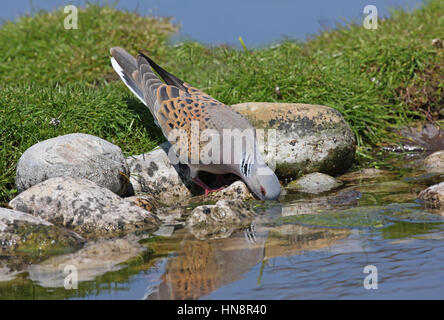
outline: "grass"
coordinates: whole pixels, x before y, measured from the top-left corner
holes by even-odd
[[[351,126],[358,140],[359,154],[366,155],[372,148],[395,138],[391,129],[425,118],[441,121],[442,91],[443,49],[432,46],[431,41],[444,35],[444,2],[433,0],[412,13],[393,11],[391,18],[379,21],[378,30],[368,30],[353,24],[325,32],[304,43],[284,41],[274,47],[234,49],[227,47],[208,47],[195,42],[188,42],[175,46],[168,45],[168,38],[179,29],[166,18],[143,17],[134,13],[119,11],[108,5],[89,5],[79,11],[79,30],[64,30],[63,23],[65,16],[62,9],[49,13],[43,11],[0,26],[0,182],[0,202],[7,201],[15,195],[14,182],[16,165],[22,153],[36,142],[56,136],[74,132],[81,132],[93,134],[119,145],[127,155],[147,152],[163,140],[161,133],[153,124],[151,115],[129,92],[114,73],[109,62],[109,48],[113,46],[125,47],[134,54],[140,49],[147,49],[155,60],[177,76],[202,89],[226,104],[256,101],[296,102],[328,105],[340,111]],[[59,126],[51,126],[51,118],[60,118]],[[279,86],[282,96],[276,96],[275,86]],[[427,95],[420,89],[427,88]]]

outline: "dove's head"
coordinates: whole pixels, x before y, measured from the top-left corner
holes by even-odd
[[[249,157],[248,154],[243,156],[239,166],[239,171],[238,175],[242,178],[249,188],[259,199],[264,200],[276,200],[280,195],[281,190],[279,181],[277,177],[274,172],[270,169],[260,157],[256,157],[255,161],[250,161],[254,157]]]

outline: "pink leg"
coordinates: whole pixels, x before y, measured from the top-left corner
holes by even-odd
[[[195,178],[193,178],[192,181],[201,187],[205,190],[205,196],[206,196],[211,192],[216,192],[221,190],[225,188],[223,187],[221,187],[217,189],[212,189],[201,180],[197,177]]]

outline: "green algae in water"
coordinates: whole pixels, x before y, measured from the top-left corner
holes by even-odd
[[[276,221],[276,224],[295,223],[312,226],[343,228],[382,228],[391,222],[383,215],[384,210],[379,207],[374,208],[368,207],[364,208],[354,208],[340,211],[324,212],[317,214],[308,214],[292,216],[279,217]]]
[[[419,204],[411,203],[400,204],[396,203],[383,206],[374,206],[358,207],[344,210],[328,211],[324,211],[317,214],[308,214],[280,217],[276,221],[277,224],[294,223],[311,226],[346,228],[381,228],[389,226],[398,221],[412,223],[437,223],[444,222],[444,217],[440,215],[424,211]]]
[[[438,214],[425,211],[419,204],[413,203],[404,203],[406,204],[393,203],[385,206],[386,210],[385,215],[390,219],[394,221],[401,221],[419,223],[425,222],[426,223],[435,223],[444,222],[444,217]]]
[[[415,223],[400,221],[402,222],[397,222],[387,227],[382,230],[382,237],[385,239],[392,239],[411,238],[411,237],[429,233],[435,230],[437,230],[442,223]]]

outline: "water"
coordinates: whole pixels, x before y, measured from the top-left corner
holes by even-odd
[[[342,24],[346,21],[354,21],[360,23],[363,19],[363,9],[367,4],[377,5],[379,18],[389,15],[389,8],[403,8],[409,10],[419,7],[423,1],[415,0],[347,0],[329,1],[316,0],[308,1],[281,0],[275,1],[253,0],[233,0],[217,1],[195,0],[186,1],[170,0],[153,0],[149,1],[129,0],[119,2],[117,7],[145,14],[174,17],[174,21],[182,25],[181,32],[173,38],[173,42],[179,42],[185,39],[193,39],[210,45],[227,44],[239,46],[238,36],[241,36],[248,47],[267,45],[286,37],[299,40],[304,40],[308,37],[316,34],[322,29],[335,27],[338,22]],[[40,0],[16,0],[14,1],[3,1],[0,13],[0,21],[14,19],[23,14],[29,14],[33,12],[33,8],[51,10],[57,7],[72,4],[83,6],[86,0],[56,0],[52,1]]]
[[[444,215],[426,210],[415,201],[417,192],[444,179],[444,173],[424,172],[414,168],[415,161],[411,159],[395,160],[396,170],[379,173],[373,171],[343,178],[346,183],[340,189],[314,197],[289,192],[282,201],[259,210],[252,224],[242,227],[223,230],[218,234],[207,235],[203,232],[168,226],[162,228],[163,237],[152,238],[148,235],[131,235],[122,240],[114,240],[93,245],[93,250],[87,251],[83,249],[73,255],[58,256],[31,266],[22,266],[22,272],[8,280],[0,281],[0,299],[239,299],[444,299]],[[66,290],[60,266],[73,261],[79,264],[79,284],[77,290]],[[364,280],[370,274],[364,273],[365,266],[376,266],[378,289],[367,290],[364,286]],[[144,249],[135,252],[132,248],[137,246]]]

